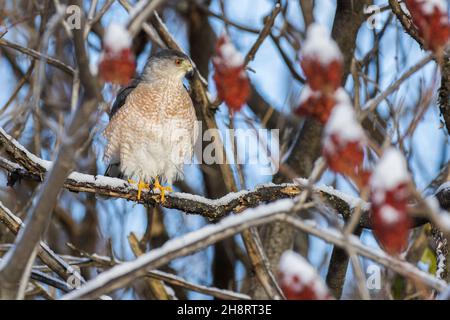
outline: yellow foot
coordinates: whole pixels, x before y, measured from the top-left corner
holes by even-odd
[[[141,180],[140,179],[138,183],[137,184],[134,180],[128,179],[128,182],[131,184],[137,185],[138,189],[138,193],[137,198],[138,202],[141,198],[141,196],[142,190],[146,189],[149,190],[151,185],[147,184]]]
[[[165,200],[165,192],[171,192],[173,191],[171,187],[169,186],[165,187],[161,185],[158,178],[156,178],[155,181],[153,188],[153,190],[158,189],[160,191],[161,197],[161,202],[164,202]]]

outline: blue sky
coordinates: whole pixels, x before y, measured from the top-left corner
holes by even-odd
[[[274,107],[281,111],[289,114],[302,86],[292,79],[277,50],[269,38],[262,45],[250,67],[257,72],[250,74],[251,81]],[[448,149],[447,134],[441,126],[437,104],[433,102],[408,145],[413,147],[409,164],[413,172],[415,181],[420,189],[424,188],[437,173],[442,158],[448,159]],[[132,259],[131,251],[125,243],[127,234],[132,231],[139,235],[145,231],[146,214],[143,208],[121,200],[109,201],[100,200],[98,210],[101,223],[100,229],[104,237],[112,237],[117,256],[126,259]],[[382,63],[381,68],[381,89],[387,87],[407,69],[426,55],[413,40],[397,29],[396,24],[389,27],[381,46]],[[227,0],[226,5],[226,13],[232,20],[254,28],[262,28],[262,18],[269,13],[273,5],[273,0]],[[210,260],[212,256],[212,247],[187,258],[178,259],[172,265],[180,270],[180,274],[190,280],[206,284],[211,281],[211,272],[204,260]],[[425,85],[431,83],[435,70],[435,63],[430,63],[403,85],[398,94],[389,98],[395,107],[401,102],[408,107],[413,105],[418,96],[417,85],[422,81]],[[204,219],[196,216],[182,214],[174,210],[165,210],[165,223],[171,238],[199,228],[206,223]],[[0,58],[0,88],[0,106],[6,102],[15,85],[15,78],[4,60]],[[317,21],[330,28],[334,17],[335,1],[329,0],[317,0],[314,14]],[[185,24],[179,22],[179,17],[168,14],[168,28],[184,48],[188,49]],[[255,35],[243,32],[231,27],[231,38],[239,50],[245,54],[256,39]],[[331,247],[318,240],[312,240],[309,259],[316,266],[320,265]],[[362,26],[357,41],[357,58],[362,57],[370,48],[373,36],[370,28]],[[103,20],[106,26],[111,20],[126,22],[127,16],[123,10],[116,2]],[[289,1],[288,19],[296,26],[303,28],[302,17],[298,9],[298,1]],[[254,174],[255,170],[246,170],[246,188],[252,188],[261,183],[269,181],[270,177]],[[201,194],[202,190],[197,167],[191,167],[187,169],[187,183]],[[251,111],[247,108],[237,116],[236,127],[247,128],[243,120],[252,116]],[[223,105],[217,114],[217,118],[220,128],[224,129],[228,111]],[[337,177],[337,187],[345,192],[354,193],[353,189],[342,178]],[[223,23],[219,20],[211,17],[210,22],[217,34],[223,32]],[[11,30],[4,38],[16,42],[22,42],[21,35]],[[406,114],[401,124],[404,131],[414,114]],[[320,183],[331,183],[336,177],[332,174],[326,174]],[[79,218],[84,214],[81,208],[73,207],[73,215]],[[211,11],[220,12],[218,1],[212,0]],[[95,51],[91,51],[91,62],[95,64],[99,56]],[[365,234],[364,238],[367,243],[376,245],[370,235]],[[293,60],[298,54],[284,45]],[[379,107],[382,114],[386,114],[387,108],[385,103]],[[406,53],[398,52],[398,42],[404,46]],[[89,40],[99,45],[98,39],[92,35]],[[351,91],[352,84],[350,79],[345,87]],[[22,57],[24,69],[29,59]],[[238,278],[242,277],[242,267],[239,266]],[[101,150],[101,142],[96,141],[98,150]],[[144,62],[144,58],[138,62],[141,69]],[[99,156],[100,171],[104,169]],[[205,298],[201,295],[194,294],[194,298]],[[325,276],[326,267],[320,270]],[[386,19],[387,13],[381,16],[382,20]],[[375,1],[384,5],[387,1]],[[101,119],[106,124],[107,116]],[[441,150],[446,150],[447,154],[443,155]],[[279,19],[275,25],[281,24]],[[214,94],[214,85],[211,90]]]

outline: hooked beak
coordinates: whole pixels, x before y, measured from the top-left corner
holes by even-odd
[[[194,76],[194,68],[190,67],[187,71],[186,73],[186,77],[188,80],[192,80]]]
[[[193,64],[192,62],[188,60],[184,60],[183,63],[183,68],[185,71],[185,76],[188,80],[192,80],[194,73],[194,69]]]

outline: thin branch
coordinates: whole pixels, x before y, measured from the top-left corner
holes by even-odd
[[[38,256],[42,261],[45,264],[54,272],[59,275],[62,279],[66,280],[70,277],[74,277],[74,278],[79,284],[87,282],[85,280],[79,272],[68,264],[66,261],[53,252],[47,244],[42,241],[39,243]],[[0,202],[0,222],[4,224],[13,234],[17,235],[20,229],[24,227],[22,220],[14,214]]]
[[[147,272],[145,276],[163,281],[168,284],[212,296],[219,299],[244,300],[251,300],[250,296],[240,293],[224,289],[196,284],[188,281],[176,275],[158,270],[152,270]],[[69,262],[71,266],[86,267],[109,268],[113,266],[122,264],[122,261],[105,256],[98,255],[80,251],[81,257],[67,256],[62,257]],[[45,272],[49,270],[47,266],[35,266],[33,270]],[[4,248],[0,248],[0,250]]]
[[[142,27],[144,23],[153,13],[165,0],[140,0],[136,5],[131,11],[132,13],[128,22],[128,29],[132,37],[136,35]]]
[[[61,297],[66,300],[77,299],[88,299],[97,297],[102,294],[124,287],[137,278],[145,275],[146,270],[160,267],[179,257],[191,254],[210,245],[241,232],[245,229],[277,221],[284,221],[303,231],[341,247],[346,248],[351,246],[355,253],[369,258],[405,276],[412,278],[439,291],[446,289],[446,283],[406,262],[390,256],[380,250],[363,245],[358,238],[352,236],[348,238],[334,230],[320,228],[312,221],[304,221],[286,213],[295,209],[300,210],[308,209],[313,205],[308,203],[299,208],[295,201],[284,199],[268,205],[261,206],[255,209],[250,209],[238,216],[228,217],[217,224],[208,226],[167,242],[163,246],[141,256],[135,260],[115,267],[101,274],[78,289],[78,290]]]
[[[1,46],[13,49],[34,58],[39,60],[40,59],[44,60],[47,63],[61,70],[70,75],[74,75],[75,71],[72,67],[64,63],[57,59],[51,57],[45,54],[43,54],[33,49],[27,48],[11,42],[4,39],[0,39],[0,46]]]
[[[51,215],[56,204],[58,194],[72,168],[74,159],[73,155],[85,140],[88,133],[88,126],[92,121],[92,117],[100,99],[100,92],[96,80],[92,76],[89,70],[89,62],[81,30],[74,30],[75,49],[81,81],[85,90],[85,96],[84,101],[74,114],[67,126],[56,159],[43,184],[39,189],[32,205],[27,213],[25,227],[20,229],[13,248],[8,253],[0,266],[0,296],[4,298],[23,298],[24,290],[31,271],[31,267],[35,257],[40,240],[50,223]],[[46,47],[51,33],[64,17],[65,13],[61,12],[50,19],[47,30],[43,38]],[[76,3],[81,6],[81,2]]]
[[[267,17],[263,28],[259,34],[257,39],[246,55],[244,61],[244,65],[246,65],[251,61],[254,59],[256,53],[268,35],[270,35],[272,26],[274,25],[275,20],[277,16],[281,10],[281,6],[280,3],[277,3],[269,16]]]
[[[150,278],[151,279],[147,279],[147,283],[154,297],[158,300],[171,300],[171,296],[167,291],[165,286],[163,282],[159,280]],[[133,252],[136,257],[141,256],[143,253],[139,245],[139,241],[137,237],[134,233],[130,233],[129,237],[128,235],[128,240],[131,248]]]
[[[389,4],[393,13],[395,14],[397,18],[401,23],[403,27],[407,34],[409,34],[423,49],[424,43],[423,39],[420,36],[418,31],[416,27],[411,20],[405,13],[402,9],[400,4],[399,1],[395,0],[389,0]]]
[[[378,95],[373,99],[369,100],[366,104],[362,109],[362,113],[360,115],[361,120],[365,119],[370,113],[374,111],[377,106],[390,95],[396,91],[400,87],[402,83],[409,79],[412,75],[421,69],[431,61],[433,60],[434,56],[430,54],[421,59],[421,60],[408,70],[398,79],[385,90]]]
[[[259,233],[248,230],[244,230],[242,234],[242,238],[252,264],[253,270],[264,289],[271,298],[281,298],[283,295],[275,280],[260,243]],[[199,109],[208,129],[219,130],[213,114],[211,112],[212,105],[208,98],[207,83],[195,66],[195,74],[191,84],[191,97],[196,108]],[[152,24],[159,36],[169,48],[180,50],[181,49],[172,36],[165,25],[156,12],[152,19]],[[223,180],[228,192],[232,192],[237,190],[231,166],[226,162],[219,165]],[[226,153],[220,137],[216,136],[213,141],[216,150],[222,150],[225,155]]]
[[[67,300],[76,299],[87,299],[94,298],[106,292],[121,288],[137,278],[145,275],[147,269],[154,269],[166,264],[176,258],[190,254],[249,228],[271,222],[276,219],[276,214],[272,214],[273,208],[266,214],[260,214],[256,209],[253,214],[242,216],[233,216],[226,219],[215,225],[210,225],[176,239],[169,240],[163,246],[141,256],[132,262],[125,263],[115,267],[97,276],[94,280],[90,281],[76,291],[62,297]],[[291,206],[292,201],[289,201],[285,203]]]
[[[251,191],[245,190],[229,194],[219,199],[209,199],[201,196],[175,192],[166,195],[166,202],[160,203],[160,195],[147,190],[143,192],[140,200],[137,200],[137,189],[126,181],[121,179],[73,172],[69,175],[64,184],[65,188],[73,192],[83,192],[96,194],[103,197],[118,198],[155,206],[159,204],[165,208],[177,209],[189,214],[195,214],[203,216],[211,220],[217,220],[233,212],[239,213],[248,208],[255,207],[265,202],[272,202],[279,199],[297,197],[307,186],[307,180],[298,179],[296,183],[276,184],[268,184],[260,186]],[[42,181],[48,169],[52,168],[52,162],[41,159],[27,150],[18,142],[0,128],[0,143],[5,149],[9,156],[13,158],[17,163],[12,162],[0,157],[0,167],[9,172],[11,184],[20,178],[36,181]],[[314,186],[312,195],[322,199],[345,219],[349,219],[352,215],[354,208],[361,202],[361,217],[358,227],[371,229],[371,221],[369,211],[369,205],[360,199],[353,197],[329,187],[320,187]],[[447,198],[438,197],[443,208],[450,208],[450,201],[445,202]],[[420,226],[428,221],[424,219],[415,219],[414,226]],[[444,187],[440,192],[446,192]]]

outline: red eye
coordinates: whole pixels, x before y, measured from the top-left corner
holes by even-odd
[[[175,62],[176,65],[181,65],[182,61],[181,59],[176,59]]]

